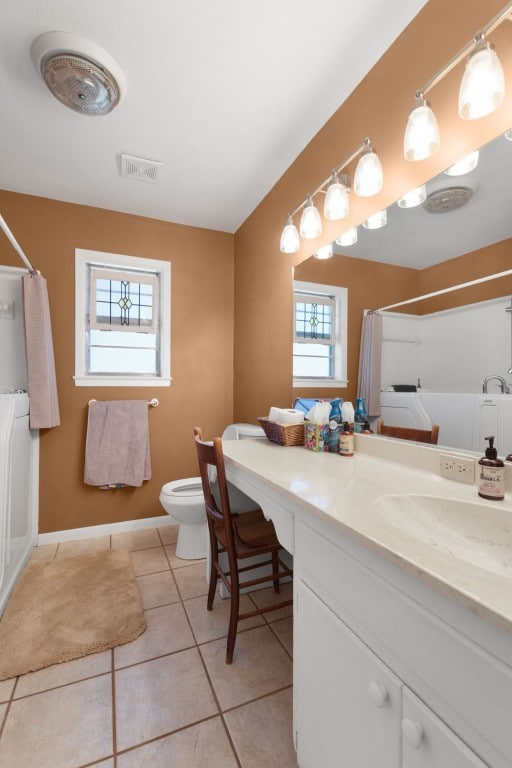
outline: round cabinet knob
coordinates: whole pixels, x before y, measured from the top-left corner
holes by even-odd
[[[384,706],[388,698],[388,691],[382,683],[372,681],[369,685],[369,690],[370,696],[373,702],[376,706],[380,708]]]
[[[423,728],[419,722],[405,718],[402,722],[402,731],[405,741],[412,747],[417,749],[421,746],[424,736]]]

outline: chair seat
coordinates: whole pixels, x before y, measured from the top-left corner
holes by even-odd
[[[277,538],[273,522],[266,520],[260,508],[245,513],[232,515],[232,519],[235,536],[235,548],[237,557],[242,558],[254,555],[254,550],[262,547],[279,549],[281,546]],[[215,525],[215,532],[223,547],[227,549],[227,541],[223,521],[217,521]]]

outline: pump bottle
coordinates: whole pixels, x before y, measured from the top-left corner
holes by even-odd
[[[489,441],[489,445],[486,449],[485,456],[480,459],[478,463],[478,495],[485,499],[494,500],[500,500],[504,499],[504,462],[498,458],[496,448],[494,448],[494,436],[489,436],[484,439]]]

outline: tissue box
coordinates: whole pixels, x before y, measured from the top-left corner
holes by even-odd
[[[305,422],[304,427],[304,442],[305,448],[314,451],[328,451],[329,449],[326,439],[326,430],[329,430],[328,425],[315,423],[316,422]]]

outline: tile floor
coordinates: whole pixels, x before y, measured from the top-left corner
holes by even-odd
[[[240,623],[233,664],[228,667],[224,662],[229,601],[218,598],[212,612],[206,612],[205,561],[182,561],[175,556],[176,526],[167,527],[41,547],[32,552],[32,559],[52,559],[105,547],[130,549],[148,625],[145,633],[129,644],[0,683],[0,765],[9,768],[80,768],[92,766],[106,768],[297,768],[292,739],[292,626],[291,609],[278,610]],[[274,600],[272,588],[242,598],[248,606]],[[287,584],[281,594],[292,591]]]

